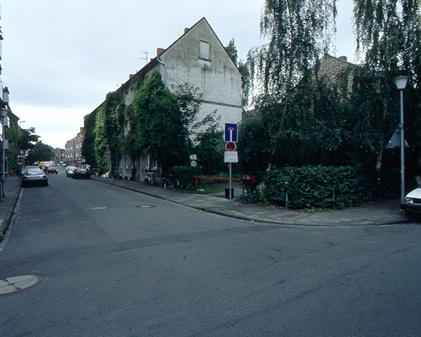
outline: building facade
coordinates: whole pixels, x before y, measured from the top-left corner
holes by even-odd
[[[138,80],[146,78],[155,71],[159,72],[166,87],[170,90],[180,85],[186,84],[199,90],[203,96],[203,101],[198,116],[199,120],[210,113],[215,112],[220,116],[220,130],[224,128],[225,123],[240,123],[242,116],[242,98],[241,85],[242,81],[240,72],[206,19],[203,18],[190,28],[186,28],[181,36],[168,47],[164,49],[158,47],[157,55],[135,74],[130,76],[129,80],[116,90],[123,98],[125,106],[132,104],[137,87]],[[133,167],[135,167],[136,175],[135,180],[142,180],[145,168],[152,169],[156,167],[155,163],[151,163],[148,155],[138,155],[135,159],[124,152],[122,157],[119,174],[124,178],[133,178]],[[66,144],[66,159],[69,163],[75,160],[76,152],[74,148],[77,146],[72,140]],[[127,135],[129,126],[127,124],[121,136]],[[104,102],[90,114],[97,114]]]
[[[72,139],[67,141],[65,145],[65,150],[64,154],[63,161],[67,166],[81,166],[85,163],[84,162],[81,152],[84,134],[84,129],[80,127],[80,130],[78,134]]]

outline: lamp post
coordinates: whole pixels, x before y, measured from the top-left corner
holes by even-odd
[[[5,162],[6,161],[5,154],[6,140],[5,129],[5,125],[8,112],[9,111],[5,108],[1,108],[0,112],[2,125],[2,174],[2,178],[1,191],[2,197],[5,197],[4,189],[5,179],[5,171],[6,167]]]
[[[409,77],[407,76],[400,76],[395,78],[395,83],[397,88],[400,92],[400,122],[399,126],[400,130],[400,162],[401,184],[401,205],[404,201],[405,191],[405,149],[404,126],[404,112],[403,95],[403,91],[406,87]]]

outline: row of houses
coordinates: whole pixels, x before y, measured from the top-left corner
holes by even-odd
[[[204,116],[211,112],[216,110],[220,117],[220,128],[223,129],[225,123],[240,123],[243,113],[242,106],[241,75],[239,70],[225,49],[223,45],[206,19],[202,18],[190,28],[186,28],[183,34],[166,49],[158,48],[156,56],[149,61],[145,66],[134,75],[130,75],[129,79],[115,91],[122,96],[126,107],[133,102],[136,82],[139,78],[146,78],[154,71],[159,71],[166,87],[170,90],[178,85],[185,84],[199,89],[203,96],[203,103],[201,107],[199,118]],[[337,82],[337,77],[345,68],[354,66],[344,56],[337,58],[325,54],[321,61],[320,72],[329,77],[332,82]],[[139,156],[134,160],[128,154],[124,154],[120,164],[122,177],[127,178],[131,177],[133,166],[137,168],[136,180],[144,179],[141,168],[150,168],[155,165],[149,161],[149,156]],[[64,161],[69,165],[83,165],[85,161],[81,154],[84,131],[82,127],[77,135],[66,143]],[[104,100],[91,114],[97,114],[105,102]],[[126,135],[129,131],[125,129],[122,134]],[[347,90],[351,90],[351,80]]]
[[[206,18],[202,18],[190,28],[186,28],[183,34],[167,48],[158,48],[156,56],[134,75],[130,75],[129,79],[116,90],[123,98],[124,103],[127,107],[133,102],[136,82],[139,78],[146,78],[155,71],[159,71],[167,89],[171,90],[179,85],[186,84],[199,90],[203,95],[203,100],[198,117],[199,119],[216,110],[220,118],[220,128],[223,129],[225,123],[239,123],[242,118],[242,106],[241,75],[239,70],[227,52]],[[84,159],[81,154],[84,131],[82,127],[76,137],[66,142],[64,162],[69,165],[80,165],[84,163]],[[138,168],[152,167],[155,165],[149,162],[149,156],[137,156],[134,161],[128,154],[124,154],[121,163],[121,175],[126,178],[131,177],[133,165]],[[105,102],[104,100],[91,114],[97,114]],[[142,179],[141,170],[137,170],[136,180]],[[124,130],[122,134],[127,134],[128,130]]]

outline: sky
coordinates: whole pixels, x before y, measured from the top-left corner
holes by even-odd
[[[10,89],[9,102],[12,112],[19,117],[21,127],[25,129],[34,127],[42,142],[54,147],[64,148],[66,141],[74,138],[83,126],[83,118],[102,103],[108,93],[114,91],[145,65],[149,59],[156,57],[156,48],[166,48],[182,35],[185,27],[190,27],[205,17],[225,47],[234,38],[240,60],[245,60],[249,49],[262,45],[265,41],[260,35],[259,26],[264,0],[244,0],[240,2],[227,0],[164,0],[158,1],[128,0],[0,0],[1,10],[0,24],[3,33],[1,65],[2,69],[1,82]],[[338,0],[339,16],[337,22],[336,49],[330,54],[337,56],[347,55],[349,61],[353,62],[355,48],[351,17],[352,11],[352,0]]]

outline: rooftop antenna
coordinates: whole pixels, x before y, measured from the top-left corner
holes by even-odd
[[[139,59],[144,60],[145,60],[145,64],[149,63],[148,62],[148,53],[146,50],[145,52],[141,52],[139,53],[144,55],[143,57],[139,57]]]

